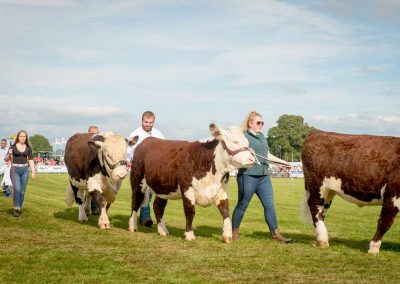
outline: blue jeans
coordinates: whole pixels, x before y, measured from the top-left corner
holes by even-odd
[[[15,167],[14,165],[12,172],[13,181],[13,185],[14,189],[13,196],[14,209],[21,209],[23,204],[26,189],[29,177],[29,171],[28,166],[24,167]]]
[[[149,192],[149,200],[148,204],[144,207],[141,207],[140,209],[139,222],[143,222],[151,219],[150,210],[150,204],[152,196],[152,192]]]
[[[269,176],[253,176],[240,174],[237,176],[238,190],[238,202],[234,210],[232,218],[232,227],[235,229],[239,229],[240,225],[250,201],[254,193],[256,193],[262,204],[264,208],[264,214],[265,220],[268,225],[270,232],[271,232],[278,228],[276,215],[274,206],[274,202],[272,185],[271,180]]]

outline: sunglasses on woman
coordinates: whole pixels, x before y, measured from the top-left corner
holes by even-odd
[[[257,126],[261,126],[259,125],[263,126],[264,124],[264,122],[262,121],[257,121],[256,124]]]

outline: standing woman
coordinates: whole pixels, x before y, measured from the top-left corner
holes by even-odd
[[[16,140],[10,148],[8,153],[5,159],[7,161],[11,160],[12,164],[12,173],[11,173],[13,184],[13,193],[14,215],[15,217],[19,217],[23,203],[26,189],[29,177],[29,171],[28,164],[31,170],[32,180],[35,180],[35,171],[33,159],[32,154],[32,148],[30,144],[28,136],[26,131],[20,130],[17,135]]]
[[[265,220],[268,226],[273,239],[283,243],[291,242],[291,238],[286,238],[281,235],[278,229],[277,219],[274,206],[273,190],[271,181],[268,170],[269,166],[268,160],[257,156],[261,164],[256,164],[252,167],[247,169],[245,168],[240,169],[237,176],[238,190],[238,202],[234,210],[232,219],[233,235],[234,240],[239,238],[239,228],[244,215],[250,201],[254,193],[256,193],[264,208],[264,214]],[[247,116],[242,127],[244,134],[249,141],[249,147],[253,149],[256,154],[281,163],[285,162],[269,154],[269,145],[263,133],[261,132],[264,124],[262,117],[259,113],[252,111]]]

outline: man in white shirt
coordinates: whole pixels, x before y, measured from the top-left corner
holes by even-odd
[[[145,111],[142,115],[142,125],[133,131],[129,136],[129,137],[139,136],[138,140],[136,144],[128,148],[127,153],[129,163],[134,155],[134,151],[141,142],[148,137],[154,137],[162,139],[166,139],[162,133],[162,132],[153,127],[155,120],[155,116],[153,112],[149,111]],[[150,192],[149,197],[149,202],[146,206],[141,208],[140,210],[139,223],[147,227],[151,227],[153,224],[150,213],[150,203],[152,195]]]

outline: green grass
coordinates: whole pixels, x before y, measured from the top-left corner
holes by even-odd
[[[384,237],[380,255],[367,255],[368,244],[374,233],[380,209],[376,207],[359,208],[336,197],[327,216],[326,223],[330,237],[330,247],[326,249],[312,247],[315,232],[312,224],[304,224],[300,215],[300,205],[303,199],[304,187],[302,179],[274,179],[275,203],[280,229],[284,235],[295,239],[292,244],[281,244],[271,240],[264,219],[260,202],[255,195],[241,225],[241,239],[230,244],[223,243],[221,237],[222,219],[215,205],[205,208],[197,207],[194,221],[196,240],[191,242],[185,241],[183,237],[185,222],[181,201],[168,201],[164,219],[171,235],[165,238],[158,236],[156,228],[139,227],[139,233],[133,234],[127,230],[130,211],[130,192],[129,183],[126,179],[116,200],[109,211],[112,228],[108,230],[100,230],[97,226],[97,216],[90,216],[87,223],[77,222],[78,212],[77,207],[67,208],[64,202],[67,175],[37,175],[37,181],[29,182],[23,213],[18,220],[12,216],[12,204],[9,198],[0,197],[0,283],[136,283],[140,282],[179,283],[216,283],[233,282],[237,283],[296,282],[304,283],[317,282],[399,282],[400,251],[399,228],[396,222]],[[236,183],[233,177],[229,185],[230,209],[231,213],[236,203]]]

